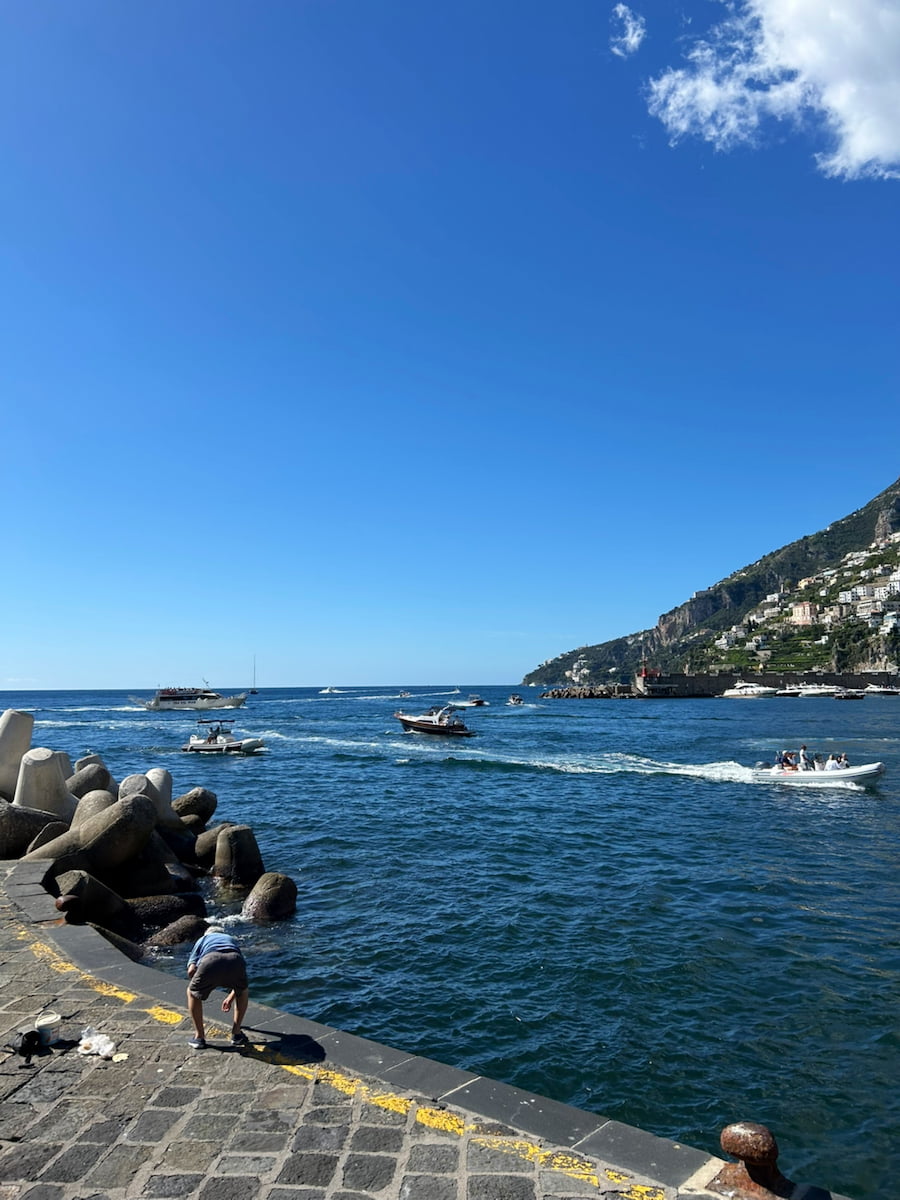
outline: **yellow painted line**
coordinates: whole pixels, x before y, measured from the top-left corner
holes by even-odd
[[[413,1119],[420,1125],[460,1137],[470,1134],[474,1143],[536,1165],[544,1170],[555,1171],[595,1188],[602,1186],[600,1176],[591,1162],[565,1151],[548,1150],[521,1138],[480,1134],[478,1125],[467,1123],[464,1117],[444,1109],[418,1106]],[[267,1048],[265,1043],[251,1044],[256,1057],[291,1074],[312,1082],[325,1082],[348,1097],[359,1097],[363,1102],[401,1114],[407,1114],[415,1105],[414,1101],[398,1094],[375,1091],[358,1079],[327,1068],[305,1066]],[[92,976],[66,960],[53,947],[32,939],[25,929],[18,934],[20,940],[29,940],[32,953],[53,970],[61,973],[78,972],[87,986],[105,996],[118,999],[127,1004],[133,1003],[139,996]],[[621,1195],[621,1200],[665,1200],[664,1191],[656,1186],[633,1184]],[[160,1005],[154,1005],[142,1010],[161,1024],[176,1025],[187,1019],[185,1014]],[[605,1179],[617,1183],[626,1183],[630,1176],[608,1168],[603,1171]],[[211,1036],[224,1036],[228,1031],[208,1022]]]

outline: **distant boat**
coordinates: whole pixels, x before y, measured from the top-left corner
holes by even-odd
[[[258,738],[247,738],[239,739],[232,736],[231,723],[223,720],[202,720],[197,722],[202,732],[191,736],[188,742],[181,747],[182,751],[218,755],[247,755],[257,753],[265,748],[264,742]]]
[[[455,705],[437,706],[420,715],[407,714],[398,711],[392,715],[401,722],[405,732],[415,732],[443,736],[475,736],[474,732],[468,729],[461,719],[453,716]]]
[[[733,687],[726,689],[722,694],[723,698],[754,698],[771,697],[777,695],[777,689],[759,684],[738,680]]]
[[[507,704],[513,706],[519,706],[524,704],[524,701],[521,695],[513,693],[509,696]]]
[[[134,697],[129,697],[132,701],[150,711],[173,710],[211,710],[240,707],[246,702],[247,693],[225,696],[206,687],[202,688],[169,687],[159,689],[151,699],[147,700]]]
[[[341,694],[341,690],[335,687],[329,686],[319,690],[319,694]]]
[[[467,700],[454,702],[454,707],[462,708],[488,706],[489,702],[483,699],[480,695],[474,694],[470,694]]]

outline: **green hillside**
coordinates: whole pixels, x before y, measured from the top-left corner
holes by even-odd
[[[743,568],[660,617],[656,627],[599,644],[579,647],[542,664],[524,676],[523,683],[547,687],[628,681],[644,657],[660,670],[697,672],[758,669],[781,670],[898,670],[900,633],[889,628],[894,608],[900,606],[900,599],[875,600],[882,617],[877,623],[865,600],[840,601],[851,587],[863,588],[867,581],[881,582],[881,590],[892,586],[900,555],[900,481],[898,480],[863,507],[815,534],[805,536]],[[798,625],[792,606],[806,602],[815,610],[811,624]]]

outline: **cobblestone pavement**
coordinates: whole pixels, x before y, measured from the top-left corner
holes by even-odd
[[[246,1020],[249,1047],[231,1047],[225,1026],[207,1020],[208,1049],[190,1050],[183,981],[123,959],[91,928],[64,925],[40,882],[40,864],[0,863],[0,1044],[11,1042],[45,1009],[61,1014],[60,1040],[28,1063],[7,1048],[0,1055],[0,1200],[115,1200],[198,1196],[206,1200],[613,1200],[680,1200],[710,1194],[702,1187],[722,1164],[704,1153],[477,1076],[409,1055],[252,1003]],[[112,1038],[117,1054],[112,1060],[79,1053],[78,1042],[87,1025]]]

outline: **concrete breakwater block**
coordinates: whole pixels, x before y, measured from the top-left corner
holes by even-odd
[[[0,859],[16,859],[25,855],[29,847],[45,827],[58,824],[58,818],[53,814],[20,806],[15,806],[7,800],[0,799]]]
[[[84,870],[97,875],[120,866],[136,855],[148,842],[155,826],[156,812],[153,802],[143,796],[128,796],[91,817],[81,825],[24,856],[26,860],[48,860],[54,863],[53,874],[57,875],[68,870]]]
[[[81,800],[89,792],[97,790],[109,790],[110,784],[110,774],[107,768],[101,763],[88,763],[79,768],[66,780],[67,787],[70,793]]]
[[[262,858],[255,836],[251,828],[245,825],[232,825],[221,830],[216,841],[215,861],[212,872],[214,876],[223,882],[235,887],[246,887],[251,888],[264,873]]]
[[[21,758],[13,802],[15,806],[46,811],[67,822],[71,822],[77,806],[77,798],[68,791],[62,760],[57,752],[47,748],[35,748],[25,752]]]
[[[274,872],[266,872],[255,883],[242,908],[242,916],[246,919],[260,921],[272,921],[286,918],[296,912],[297,887],[293,880],[286,875]]]
[[[16,787],[21,759],[30,748],[34,722],[33,714],[11,709],[7,709],[0,716],[0,797],[12,800]]]

